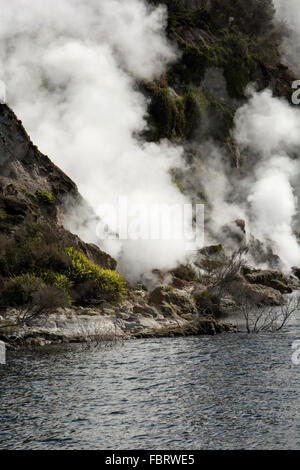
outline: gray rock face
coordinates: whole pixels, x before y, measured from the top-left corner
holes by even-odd
[[[218,100],[223,104],[234,112],[241,106],[241,101],[236,99],[229,96],[227,88],[226,79],[225,81],[223,70],[216,67],[210,67],[206,69],[204,77],[202,82],[201,87],[203,91],[209,94]]]
[[[55,165],[51,161],[48,157],[40,153],[35,145],[31,141],[21,122],[7,105],[3,104],[0,107],[0,175],[8,181],[5,182],[13,184],[17,183],[26,190],[33,192],[40,189],[51,191],[58,197],[68,194],[74,197],[80,197],[75,184],[68,176]]]
[[[73,205],[82,207],[83,218],[90,218],[94,215],[79,193],[76,184],[46,156],[42,154],[32,142],[21,122],[6,104],[0,104],[0,211],[3,216],[0,220],[2,232],[12,236],[26,219],[36,223],[48,224],[55,231],[59,239],[66,239],[69,245],[81,250],[85,254],[94,262],[106,268],[116,269],[116,261],[107,254],[103,252],[96,246],[85,243],[77,236],[64,229],[62,222],[68,209]],[[34,199],[35,192],[40,190],[47,191],[55,197],[55,204],[46,206],[37,205]]]
[[[292,293],[293,289],[289,285],[289,281],[287,277],[283,273],[275,271],[267,270],[254,270],[245,274],[245,279],[252,284],[258,284],[275,289],[283,294],[287,294]]]
[[[5,320],[0,321],[0,339],[7,343],[8,347],[29,347],[44,346],[48,344],[98,341],[110,341],[120,338],[135,337],[140,338],[144,337],[177,336],[206,334],[211,335],[233,331],[236,329],[230,324],[211,319],[203,318],[197,315],[186,318],[170,308],[170,311],[162,306],[151,307],[140,299],[138,303],[131,301],[127,301],[121,306],[110,305],[110,309],[106,307],[98,308],[59,309],[55,312],[40,316],[29,324],[14,326],[18,317],[18,310],[12,309],[5,312]],[[187,295],[181,292],[182,296]]]

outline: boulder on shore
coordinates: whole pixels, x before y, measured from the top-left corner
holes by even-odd
[[[292,293],[293,289],[290,287],[288,278],[282,273],[278,271],[268,270],[256,270],[244,268],[244,275],[247,281],[251,284],[259,284],[264,286],[273,288],[283,294],[287,294]]]

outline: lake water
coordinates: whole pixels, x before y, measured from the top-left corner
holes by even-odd
[[[0,449],[187,449],[300,449],[300,367],[291,361],[293,341],[300,339],[300,321],[295,320],[285,332],[250,335],[239,333],[208,337],[201,337],[134,340],[102,345],[75,345],[68,347],[53,347],[37,352],[8,352],[6,366],[0,366]]]

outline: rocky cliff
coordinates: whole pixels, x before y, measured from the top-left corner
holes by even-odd
[[[32,142],[21,122],[7,105],[1,104],[0,110],[0,224],[3,245],[5,238],[12,239],[23,229],[26,224],[35,224],[42,225],[60,239],[64,239],[66,243],[79,249],[93,261],[106,268],[115,269],[117,263],[108,255],[95,246],[84,243],[80,239],[63,228],[62,223],[65,207],[66,198],[74,204],[83,205],[85,204],[77,190],[76,184],[66,175],[46,156],[42,154]],[[91,211],[86,204],[86,212]]]
[[[218,332],[231,331],[231,327],[209,318],[199,316],[193,296],[194,286],[188,283],[186,290],[183,282],[180,290],[172,290],[168,296],[166,290],[162,289],[161,299],[154,295],[150,296],[144,288],[130,288],[128,293],[117,299],[120,277],[116,274],[118,283],[113,276],[105,279],[107,286],[103,288],[103,273],[111,273],[116,267],[116,261],[96,246],[85,243],[61,225],[65,209],[65,200],[85,206],[74,182],[57,167],[32,143],[21,122],[7,105],[0,105],[0,133],[1,137],[0,152],[0,289],[1,293],[0,338],[12,346],[28,345],[32,346],[63,342],[98,340],[108,340],[119,337],[171,336],[189,334],[214,334]],[[101,281],[96,279],[100,272]]]
[[[0,337],[13,343],[28,342],[76,341],[103,335],[103,328],[110,331],[103,336],[144,336],[158,334],[212,333],[231,330],[216,319],[241,311],[241,304],[250,302],[252,306],[281,306],[284,302],[284,295],[299,287],[297,269],[294,276],[284,276],[278,269],[280,259],[272,251],[253,238],[249,246],[245,246],[245,222],[237,219],[222,229],[222,238],[233,240],[239,251],[232,256],[227,254],[222,245],[214,245],[199,252],[192,265],[177,266],[170,272],[153,272],[153,290],[149,292],[145,286],[130,286],[116,271],[116,261],[96,246],[84,242],[62,226],[67,204],[81,205],[89,216],[92,211],[79,194],[75,183],[32,143],[22,124],[7,105],[1,104],[0,109],[0,296],[1,305]],[[149,99],[148,128],[142,136],[149,141],[168,139],[183,146],[187,163],[186,170],[174,170],[173,178],[180,190],[185,192],[193,202],[204,202],[210,209],[210,202],[199,184],[199,176],[206,164],[197,147],[205,141],[214,141],[219,146],[230,177],[237,178],[249,170],[241,158],[241,153],[232,136],[235,112],[247,99],[244,87],[253,80],[259,90],[269,87],[278,96],[289,99],[293,73],[280,63],[279,47],[281,34],[274,22],[272,2],[265,0],[263,9],[257,9],[257,2],[251,1],[245,9],[245,2],[226,2],[219,0],[193,0],[161,1],[151,0],[153,4],[166,3],[168,10],[167,35],[180,51],[178,58],[160,78],[149,83],[139,83],[139,87]],[[277,269],[273,271],[256,269],[247,265],[243,255],[250,250],[258,263],[265,262]]]

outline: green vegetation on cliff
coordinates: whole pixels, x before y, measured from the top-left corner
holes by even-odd
[[[0,306],[20,306],[30,303],[35,303],[38,296],[43,294],[44,303],[46,295],[50,307],[54,301],[54,297],[61,296],[61,306],[70,305],[74,303],[82,304],[83,299],[86,303],[83,293],[93,287],[93,298],[88,300],[98,303],[105,300],[113,302],[120,302],[126,293],[126,284],[122,276],[112,270],[101,267],[89,260],[83,253],[72,247],[64,246],[69,240],[62,240],[49,226],[26,222],[17,232],[14,238],[8,237],[2,233],[0,243]],[[79,291],[83,292],[81,296],[77,296]],[[89,285],[83,285],[88,281]]]
[[[212,97],[201,87],[206,71],[212,67],[222,70],[230,99],[243,100],[246,86],[251,82],[255,81],[260,89],[276,84],[276,92],[286,97],[289,92],[289,79],[279,65],[280,61],[279,47],[281,35],[280,27],[274,23],[274,9],[272,0],[209,0],[197,1],[177,0],[173,1],[165,0],[160,1],[152,0],[155,5],[162,3],[168,7],[168,19],[167,32],[170,40],[178,46],[179,53],[177,62],[170,66],[166,75],[160,81],[147,85],[147,91],[151,98],[149,109],[150,139],[157,140],[162,138],[177,139],[189,139],[195,137],[195,131],[200,127],[204,119],[217,121],[220,128],[213,137],[219,139],[224,143],[228,138],[233,124],[232,111],[224,101],[220,102],[217,96]]]
[[[41,191],[36,191],[35,196],[35,198],[39,203],[49,205],[55,204],[55,200],[56,201],[54,196],[51,192],[43,190]]]

